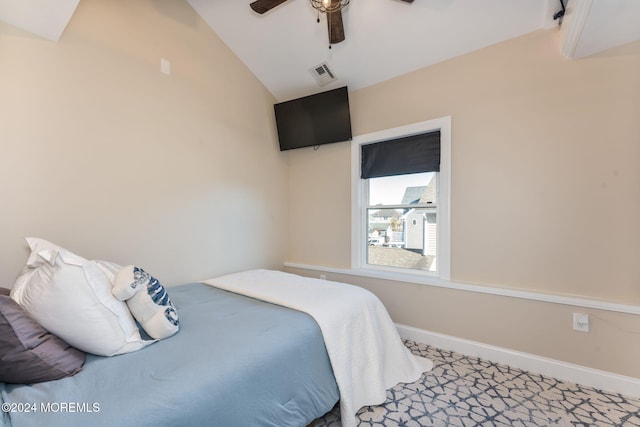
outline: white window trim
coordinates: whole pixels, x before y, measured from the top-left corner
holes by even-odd
[[[352,211],[351,246],[351,270],[368,271],[382,271],[393,276],[394,274],[439,277],[444,280],[450,280],[450,194],[451,172],[451,116],[411,124],[361,135],[354,136],[351,143],[351,182]],[[364,212],[365,208],[363,195],[366,188],[366,181],[360,179],[361,155],[361,146],[366,144],[433,131],[441,131],[441,156],[438,188],[438,242],[437,273],[415,270],[373,266],[366,264],[366,248]]]

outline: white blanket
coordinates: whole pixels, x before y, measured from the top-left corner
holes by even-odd
[[[264,270],[251,270],[210,279],[204,282],[215,287],[291,308],[307,313],[313,317],[321,329],[340,394],[340,403],[342,427],[351,427],[357,424],[355,414],[361,407],[382,404],[386,399],[386,390],[400,383],[410,383],[420,378],[421,374],[432,369],[433,364],[430,360],[415,356],[404,346],[394,325],[385,308],[378,298],[369,291],[353,285],[303,277],[278,271]]]

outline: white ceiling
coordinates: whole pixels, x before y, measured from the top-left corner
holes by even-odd
[[[263,15],[256,14],[249,7],[250,0],[187,0],[192,6],[274,95],[280,100],[286,99],[345,85],[354,90],[542,28],[547,24],[547,0],[416,0],[411,4],[396,0],[352,0],[343,13],[346,40],[329,48],[325,16],[317,23],[317,14],[308,0],[290,0]],[[339,80],[321,89],[307,70],[326,61]]]
[[[576,36],[577,40],[572,46],[571,37],[565,37],[565,43],[570,44],[562,52],[567,56],[573,58],[580,58],[623,44],[636,40],[640,40],[640,0],[572,0],[566,22],[572,32],[580,32]]]
[[[308,0],[290,0],[263,15],[258,15],[249,8],[250,0],[186,0],[279,101],[346,85],[354,90],[506,40],[537,30],[558,25],[551,16],[561,8],[558,0],[416,0],[411,4],[396,0],[353,0],[343,12],[346,40],[329,48],[326,22],[316,23],[317,15]],[[618,45],[640,39],[640,0],[570,0],[563,25],[564,41],[559,53],[574,59]],[[80,0],[0,0],[0,20],[54,41],[58,41]],[[320,88],[308,70],[326,61],[339,80]]]
[[[0,0],[0,21],[4,22],[42,37],[49,40],[56,41],[59,39],[76,9],[80,0],[59,0],[55,1],[47,0]]]

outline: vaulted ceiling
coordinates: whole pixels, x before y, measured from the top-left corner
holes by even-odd
[[[325,16],[317,23],[317,13],[307,0],[289,0],[261,16],[249,8],[250,0],[187,0],[190,5],[247,66],[279,101],[346,85],[352,90],[364,87],[537,30],[556,27],[553,15],[561,9],[560,0],[417,0],[412,3],[396,0],[352,0],[343,13],[346,40],[329,48]],[[640,0],[569,0],[562,27],[563,37],[558,53],[570,58],[586,56],[611,47],[640,39]],[[53,41],[61,37],[80,0],[0,0],[0,20]],[[310,70],[325,62],[337,79],[321,88]]]

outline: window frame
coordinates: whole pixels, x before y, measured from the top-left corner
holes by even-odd
[[[444,117],[415,123],[361,135],[354,136],[351,145],[351,184],[352,206],[351,269],[372,273],[379,272],[391,277],[399,275],[436,277],[445,280],[450,280],[450,210],[451,166],[451,116]],[[367,245],[367,223],[368,187],[369,181],[360,178],[361,158],[361,146],[382,141],[429,132],[438,130],[441,132],[441,148],[440,171],[437,178],[438,187],[437,206],[437,241],[436,272],[396,267],[372,265],[367,263],[366,257]]]

